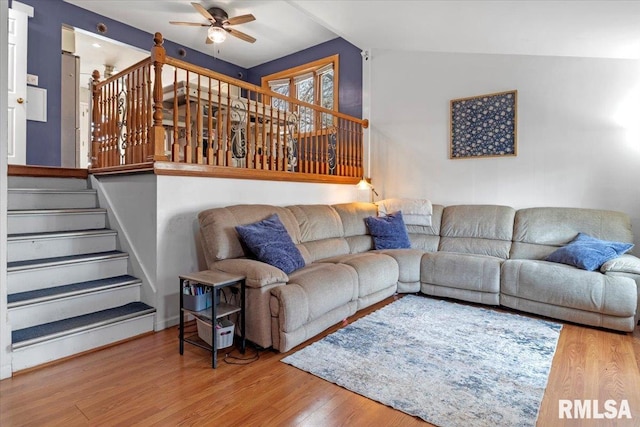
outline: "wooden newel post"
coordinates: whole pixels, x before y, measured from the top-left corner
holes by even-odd
[[[91,168],[98,168],[102,167],[101,161],[100,148],[101,114],[100,108],[101,100],[101,91],[97,87],[100,77],[100,73],[98,70],[94,70],[92,74],[92,122],[93,124],[91,150]]]
[[[163,37],[160,32],[156,32],[154,38],[154,46],[151,51],[151,58],[155,71],[153,95],[153,120],[151,132],[149,132],[152,149],[152,153],[148,160],[153,161],[167,161],[168,159],[165,153],[165,144],[164,140],[165,132],[162,122],[163,118],[163,96],[162,69],[165,62],[166,52],[163,46]]]

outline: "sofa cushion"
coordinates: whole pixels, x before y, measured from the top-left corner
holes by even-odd
[[[305,262],[300,252],[295,245],[276,213],[265,219],[248,225],[236,226],[236,229],[243,241],[258,260],[276,267],[288,274],[296,270],[305,266]]]
[[[313,262],[319,259],[334,256],[341,255],[349,253],[349,246],[344,238],[343,225],[340,217],[333,207],[326,205],[294,205],[287,208],[295,219],[300,230],[301,240],[304,250],[300,249],[308,262]]]
[[[289,295],[293,289],[297,289],[286,302],[289,308],[287,316],[283,324],[285,332],[289,332],[294,330],[332,310],[356,300],[358,295],[357,275],[353,268],[342,264],[314,263],[291,274],[289,283],[282,289],[273,288],[272,295],[278,296],[282,293]],[[271,304],[272,316],[279,315],[272,303]],[[279,304],[286,303],[282,299]]]
[[[637,308],[637,292],[636,283],[630,278],[605,275],[599,272],[592,272],[578,269],[567,265],[538,260],[518,260],[507,260],[503,263],[501,281],[501,293],[522,299],[563,307],[607,315],[625,317],[634,316]]]
[[[377,216],[377,207],[374,203],[354,202],[352,203],[345,203],[332,205],[340,217],[343,225],[345,237],[365,235],[368,233],[364,219],[370,216]]]
[[[512,207],[493,205],[461,205],[446,207],[443,213],[439,251],[477,254],[508,259],[512,239],[515,211]]]
[[[500,270],[503,260],[499,258],[480,255],[444,252],[424,253],[421,262],[421,280],[422,284],[442,286],[479,292],[499,294],[500,290]],[[423,292],[427,289],[423,285]]]
[[[515,259],[534,259],[543,260],[559,247],[567,244],[581,232],[600,239],[621,242],[633,243],[633,237],[630,218],[622,212],[579,208],[565,208],[544,207],[540,208],[530,208],[517,210],[515,217],[512,248],[510,258]]]
[[[548,256],[545,260],[549,261],[571,265],[585,270],[592,271],[599,269],[605,262],[613,259],[633,248],[633,244],[629,243],[615,242],[602,240],[595,238],[583,233],[579,233],[577,237],[567,245],[558,249]]]
[[[367,253],[350,254],[324,259],[320,262],[327,263],[336,263],[348,265],[354,268],[357,274],[358,282],[358,295],[361,299],[398,284],[399,270],[398,263],[391,257],[385,254],[377,252],[365,252]],[[358,309],[363,308],[359,304]]]
[[[286,207],[294,216],[298,224],[301,236],[300,240],[302,243],[326,239],[343,237],[344,233],[341,219],[337,212],[331,206],[325,205],[294,205]]]
[[[223,259],[245,257],[249,255],[245,250],[234,227],[259,221],[273,214],[277,213],[295,244],[300,242],[300,231],[296,220],[289,210],[281,207],[266,205],[235,205],[230,207],[208,209],[200,212],[198,216],[203,251],[208,267],[212,268],[214,262]]]
[[[420,249],[389,249],[380,251],[380,253],[390,256],[396,261],[399,267],[399,274],[398,281],[405,283],[415,283],[420,281],[420,264],[424,251]]]
[[[410,248],[411,246],[404,221],[403,222],[402,212],[398,211],[387,215],[383,217],[369,217],[364,219],[373,238],[375,249],[379,250],[384,249],[393,249]]]

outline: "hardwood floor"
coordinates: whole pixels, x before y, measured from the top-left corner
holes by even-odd
[[[266,350],[259,352],[259,360],[244,366],[228,364],[221,360],[217,370],[210,369],[210,356],[202,349],[186,344],[183,357],[178,354],[177,327],[166,330],[0,381],[0,425],[4,427],[30,425],[97,426],[130,425],[303,426],[396,426],[429,425],[420,420],[370,400],[280,362],[285,355]],[[630,335],[566,324],[562,331],[540,412],[538,426],[640,426],[640,326]],[[580,420],[558,419],[558,399],[598,399],[601,413],[605,399],[615,399],[619,408],[623,398],[628,401],[633,418],[613,420],[602,419]],[[360,317],[390,302],[390,298],[354,316]],[[251,348],[245,357],[256,353]],[[240,355],[234,349],[231,355]]]

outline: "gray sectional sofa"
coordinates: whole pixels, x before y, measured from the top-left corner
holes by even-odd
[[[609,211],[571,208],[534,208],[517,210],[506,206],[485,205],[433,206],[430,225],[406,225],[412,248],[406,249],[375,250],[364,219],[378,214],[378,206],[372,203],[348,203],[335,205],[299,205],[287,207],[264,205],[239,205],[206,210],[199,214],[202,247],[208,268],[246,275],[247,279],[246,310],[247,338],[261,347],[287,351],[355,313],[396,293],[417,293],[491,305],[500,305],[526,312],[582,324],[628,332],[635,328],[639,317],[640,260],[632,255],[624,255],[604,264],[601,271],[585,271],[572,266],[544,261],[551,252],[568,243],[580,232],[605,240],[633,242],[629,217],[622,213]],[[235,226],[259,222],[275,212],[304,258],[306,266],[287,275],[279,269],[251,258],[235,231]]]

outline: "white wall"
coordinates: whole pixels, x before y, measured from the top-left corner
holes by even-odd
[[[366,199],[369,193],[357,190],[355,185],[317,184],[286,182],[164,176],[149,174],[93,177],[93,186],[99,190],[100,204],[110,210],[109,219],[110,227],[118,230],[121,249],[130,253],[132,273],[143,280],[143,301],[156,308],[156,331],[177,324],[179,320],[179,275],[201,270],[206,268],[199,241],[197,215],[201,210],[237,204],[269,204],[283,206],[294,204],[333,204]]]
[[[437,53],[373,50],[370,58],[372,174],[373,182],[383,197],[425,197],[439,204],[503,204],[518,208],[538,206],[560,206],[621,210],[631,216],[636,236],[636,246],[640,243],[640,61],[530,56]],[[449,119],[449,101],[452,99],[518,89],[518,157],[448,160]]]

